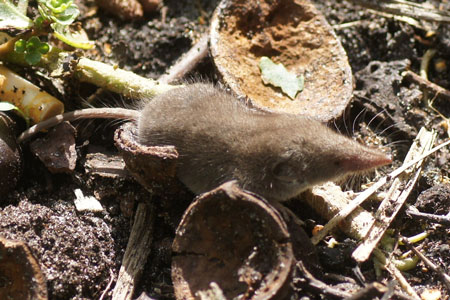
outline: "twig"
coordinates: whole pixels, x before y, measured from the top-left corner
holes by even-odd
[[[442,98],[446,100],[450,100],[450,91],[436,84],[431,82],[428,80],[421,77],[415,73],[411,71],[405,71],[403,74],[404,79],[419,85],[420,88],[428,90]]]
[[[392,298],[392,296],[395,292],[395,287],[397,284],[398,283],[394,280],[390,280],[392,281],[389,281],[386,287],[387,287],[387,291],[386,291],[381,299],[382,300],[388,300]]]
[[[399,240],[402,242],[420,258],[428,267],[438,274],[441,279],[446,286],[447,290],[450,291],[450,276],[445,273],[440,266],[439,266],[435,264],[426,257],[411,244],[406,238],[403,237]]]
[[[387,287],[377,282],[373,282],[361,289],[349,298],[346,300],[358,300],[371,299],[375,299],[380,296],[387,292]]]
[[[128,300],[132,299],[135,286],[140,276],[150,252],[152,239],[153,227],[153,208],[145,203],[139,203],[138,207],[136,211],[134,223],[131,232],[120,270],[117,282],[113,292],[112,300]]]
[[[328,285],[317,279],[307,270],[302,261],[298,261],[296,265],[297,269],[301,272],[302,278],[296,275],[292,283],[296,286],[300,286],[304,287],[306,284],[306,287],[311,288],[319,292],[324,295],[341,298],[347,299],[351,296],[350,294],[333,288]],[[296,274],[299,275],[301,274]]]
[[[385,198],[379,207],[373,223],[369,225],[370,229],[363,241],[352,254],[352,257],[358,262],[363,262],[367,260],[383,235],[400,210],[414,186],[421,172],[421,165],[418,165],[414,175],[408,180],[405,178],[396,178],[392,184]],[[415,141],[411,147],[405,159],[404,164],[413,159],[413,158],[432,148],[433,145],[436,138],[436,134],[428,131],[422,127]]]
[[[400,16],[406,16],[417,19],[435,22],[441,22],[450,23],[450,13],[447,11],[431,8],[422,4],[401,0],[380,0],[376,1],[366,0],[349,0],[358,5],[371,9],[375,10],[389,13]]]
[[[161,76],[157,81],[164,83],[170,83],[175,81],[185,76],[189,72],[196,67],[203,58],[207,56],[208,52],[208,48],[209,34],[205,33],[195,45],[174,65],[170,68],[169,73]]]
[[[105,289],[99,299],[99,300],[103,300],[110,288],[114,280],[114,274],[112,270],[110,270],[110,278],[111,276],[110,280],[107,285]]]
[[[429,23],[425,23],[411,17],[405,16],[396,15],[375,10],[370,9],[370,11],[376,14],[386,18],[390,18],[398,21],[406,23],[414,27],[421,29],[425,31],[429,31],[432,30],[430,27]]]
[[[316,245],[327,235],[329,231],[345,218],[357,207],[361,204],[376,191],[385,184],[389,181],[395,178],[409,168],[422,160],[433,153],[446,146],[450,144],[450,139],[437,146],[410,162],[406,164],[395,170],[386,176],[383,177],[369,188],[363,192],[357,197],[346,207],[342,210],[330,220],[318,234],[311,239],[312,243]]]
[[[154,80],[140,76],[132,72],[123,70],[107,64],[85,58],[81,58],[77,63],[74,76],[83,82],[87,82],[110,91],[111,91],[135,98],[151,98],[156,95],[177,87]]]
[[[348,23],[337,24],[332,26],[334,30],[340,30],[353,27],[355,26],[359,26],[365,23],[369,23],[369,21],[367,20],[356,20],[358,21],[346,22]]]
[[[438,215],[426,213],[424,213],[410,207],[406,212],[409,216],[413,216],[417,218],[422,219],[428,220],[432,222],[441,224],[450,225],[450,216]]]

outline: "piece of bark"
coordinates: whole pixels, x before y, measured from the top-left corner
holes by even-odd
[[[118,155],[111,154],[99,152],[89,153],[86,156],[86,160],[84,164],[85,169],[88,174],[97,175],[108,178],[125,178],[130,176],[128,172],[125,167],[125,163],[122,157]]]
[[[140,203],[136,211],[134,223],[131,232],[120,270],[117,282],[113,292],[112,300],[128,300],[132,299],[135,287],[139,279],[150,252],[153,235],[153,224],[154,220],[153,215],[153,207],[145,203]]]
[[[329,220],[348,205],[352,200],[347,193],[343,192],[339,186],[331,182],[328,182],[319,186],[315,186],[309,191],[305,192],[305,197],[304,198],[309,205],[319,214],[324,218]],[[338,224],[339,228],[340,229],[349,236],[355,239],[362,239],[366,234],[368,230],[368,224],[371,224],[374,220],[372,214],[360,207],[357,207],[347,218]]]

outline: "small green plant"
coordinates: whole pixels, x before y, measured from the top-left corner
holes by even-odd
[[[75,48],[88,49],[93,48],[93,43],[85,38],[83,34],[72,30],[71,26],[78,16],[80,12],[73,0],[37,0],[37,5],[40,15],[33,21],[26,16],[26,12],[28,5],[28,0],[18,0],[16,5],[12,0],[0,0],[0,30],[5,29],[33,29],[32,33],[33,37],[25,37],[16,41],[14,49],[16,53],[23,54],[26,62],[32,65],[38,64],[44,54],[48,53],[51,48],[46,42],[40,40],[37,35],[53,34],[57,38],[67,44]]]
[[[35,65],[39,63],[43,54],[49,53],[50,46],[45,42],[41,42],[38,36],[33,36],[27,40],[20,39],[16,41],[14,50],[18,53],[24,54],[25,61],[31,65]]]
[[[38,0],[38,8],[41,15],[44,19],[63,25],[69,25],[73,23],[80,13],[77,6],[73,2],[72,0]]]

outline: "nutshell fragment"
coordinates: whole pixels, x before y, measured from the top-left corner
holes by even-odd
[[[211,21],[210,38],[211,53],[216,67],[223,80],[237,96],[248,97],[250,103],[255,107],[278,112],[307,115],[325,122],[341,116],[352,96],[352,74],[346,53],[333,30],[324,17],[309,0],[264,0],[258,1],[222,0],[217,8]],[[304,87],[301,92],[295,92],[296,88],[292,89],[288,96],[273,87],[262,83],[259,62],[264,55],[281,64],[293,74],[304,76]],[[300,86],[300,80],[294,80],[293,86]]]
[[[48,299],[47,292],[46,281],[40,269],[38,261],[33,256],[27,245],[23,242],[10,240],[0,237],[0,299],[4,299],[43,300]]]
[[[176,192],[181,185],[176,178],[176,165],[178,154],[174,146],[146,146],[142,145],[137,141],[136,124],[129,122],[124,124],[116,130],[114,137],[115,144],[123,158],[127,168],[133,177],[143,186],[148,190],[154,192],[159,189],[163,189],[164,193],[171,192]]]
[[[177,229],[173,245],[172,278],[177,299],[193,299],[211,290],[211,282],[223,292],[225,299],[232,299],[236,297],[242,297],[246,299],[281,299],[288,290],[291,269],[294,263],[294,258],[292,246],[287,228],[279,213],[267,202],[243,191],[233,182],[228,182],[214,190],[199,197],[186,211]]]

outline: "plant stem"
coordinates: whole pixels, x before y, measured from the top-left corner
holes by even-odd
[[[150,98],[156,95],[165,92],[177,86],[161,83],[155,80],[142,77],[132,72],[120,69],[101,62],[95,61],[85,58],[81,58],[78,63],[76,68],[75,75],[80,81],[88,82],[105,89],[131,97],[138,98]]]

